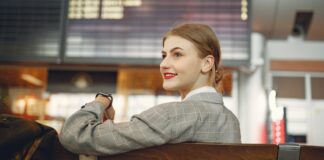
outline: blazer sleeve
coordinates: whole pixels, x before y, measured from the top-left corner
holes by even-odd
[[[59,135],[60,143],[67,149],[72,152],[80,154],[97,155],[109,155],[116,154],[142,148],[164,144],[170,140],[172,129],[168,113],[169,112],[162,107],[154,107],[150,109],[132,117],[130,122],[120,123],[113,123],[110,119],[102,123],[104,108],[100,103],[94,101],[85,105],[85,107],[75,113],[66,120]]]

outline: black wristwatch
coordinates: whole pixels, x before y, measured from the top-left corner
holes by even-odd
[[[113,100],[113,98],[111,94],[107,94],[102,92],[98,92],[95,97],[95,98],[99,96],[100,95],[104,97],[105,97],[110,100],[110,103],[108,107],[109,109],[111,107]]]

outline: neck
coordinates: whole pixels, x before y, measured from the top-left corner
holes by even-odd
[[[209,76],[205,74],[201,74],[201,76],[200,74],[196,82],[189,87],[189,86],[180,90],[179,91],[180,95],[182,100],[186,97],[188,93],[198,88],[204,87],[206,86],[210,86],[208,82],[209,82],[208,80]]]
[[[181,98],[182,101],[191,90],[187,91],[179,91]]]

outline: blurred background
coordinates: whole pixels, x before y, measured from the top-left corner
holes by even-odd
[[[213,28],[220,40],[222,53],[222,62],[225,69],[225,74],[220,86],[225,104],[239,118],[243,143],[297,143],[313,145],[324,145],[324,103],[324,0],[319,0],[121,0],[0,0],[0,113],[21,116],[51,126],[59,132],[65,119],[86,103],[93,100],[98,91],[113,93],[117,122],[128,121],[132,115],[139,113],[157,104],[173,101],[181,101],[178,93],[163,91],[162,80],[159,71],[159,64],[161,60],[162,38],[165,32],[178,23],[193,22],[208,24]]]

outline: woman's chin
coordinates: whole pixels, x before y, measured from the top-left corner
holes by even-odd
[[[163,85],[163,88],[167,91],[176,91],[177,89],[177,88],[173,86],[169,86]]]

